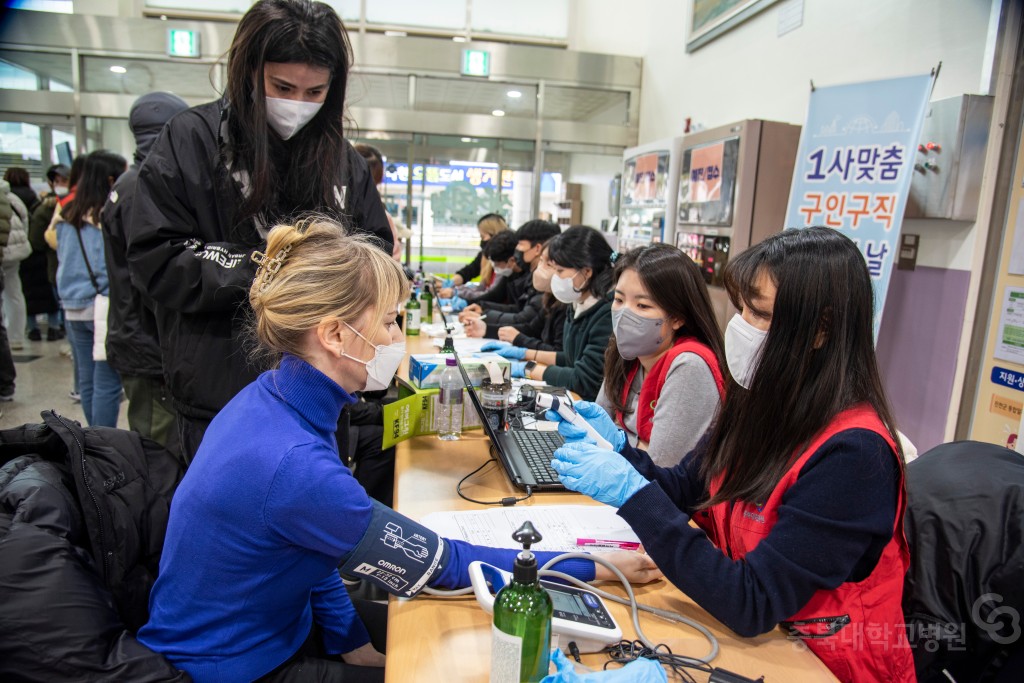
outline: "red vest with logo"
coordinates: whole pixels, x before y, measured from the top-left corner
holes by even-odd
[[[676,358],[683,353],[692,353],[698,355],[708,366],[712,374],[719,392],[720,399],[724,400],[724,380],[716,356],[710,348],[692,337],[681,337],[654,365],[642,384],[637,407],[637,432],[639,440],[649,444],[651,438],[655,409],[669,369]],[[622,403],[628,406],[630,391],[637,372],[641,366],[638,361],[629,373],[623,390]],[[616,411],[616,421],[625,429],[625,417],[620,411]]]
[[[901,465],[899,496],[892,538],[869,576],[857,583],[847,582],[832,590],[818,590],[806,605],[782,624],[794,635],[801,634],[802,640],[843,683],[913,683],[916,679],[912,655],[905,630],[901,604],[904,577],[909,567],[909,551],[904,533],[905,487]],[[845,430],[866,429],[881,435],[892,449],[893,457],[898,457],[893,439],[871,406],[856,406],[837,415],[827,427],[815,437],[787,471],[763,506],[736,501],[721,503],[695,516],[695,520],[717,546],[734,559],[741,559],[770,533],[787,490],[797,479],[806,463],[828,439]],[[721,476],[712,481],[710,492],[713,496],[721,487]]]

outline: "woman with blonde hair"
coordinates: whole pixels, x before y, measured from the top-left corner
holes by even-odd
[[[474,559],[511,569],[516,551],[485,548],[443,538],[369,497],[340,459],[334,435],[339,415],[359,391],[386,388],[405,355],[404,338],[396,323],[399,305],[409,294],[409,284],[399,265],[364,236],[347,234],[341,226],[323,218],[276,227],[269,233],[266,253],[253,254],[259,268],[249,294],[256,338],[263,349],[279,358],[279,363],[240,391],[214,419],[174,497],[157,580],[150,598],[151,616],[138,638],[198,681],[280,681],[301,675],[302,680],[382,680],[385,606],[373,603],[353,605],[340,578],[338,568],[404,597],[412,597],[426,585],[447,588],[469,585],[468,564]],[[633,580],[649,581],[659,574],[644,554],[620,553],[609,557]],[[559,568],[587,580],[611,576],[588,560],[560,562]],[[553,555],[536,553],[541,564]]]

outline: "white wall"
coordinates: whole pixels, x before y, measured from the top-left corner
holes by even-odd
[[[582,223],[600,229],[602,219],[609,219],[608,206],[609,182],[615,174],[622,172],[622,156],[596,155],[576,153],[570,156],[570,167],[566,177],[568,182],[582,184],[581,198],[583,203]]]
[[[639,144],[681,134],[686,116],[708,128],[747,118],[761,118],[801,124],[805,117],[810,79],[817,85],[831,85],[927,72],[941,60],[943,67],[935,88],[934,100],[963,93],[982,93],[986,44],[992,0],[805,0],[803,25],[779,38],[777,31],[779,5],[772,6],[691,54],[684,52],[689,0],[634,0],[627,2],[604,0],[578,0],[569,42],[572,49],[634,55],[644,57]]]

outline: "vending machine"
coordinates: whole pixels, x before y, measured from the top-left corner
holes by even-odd
[[[698,264],[708,285],[716,315],[723,330],[734,311],[722,284],[725,267],[730,257],[786,227],[784,221],[801,128],[796,125],[760,120],[746,120],[737,123],[687,135],[683,138],[673,236],[665,234],[665,240],[674,239],[674,243]]]
[[[619,198],[618,229],[618,250],[622,251],[660,241],[669,241],[676,205],[682,138],[674,138],[627,149],[623,154],[622,192]]]

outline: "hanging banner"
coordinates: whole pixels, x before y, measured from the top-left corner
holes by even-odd
[[[848,85],[818,88],[811,92],[807,119],[802,131],[785,224],[788,229],[823,225],[842,231],[856,243],[865,257],[875,290],[875,333],[877,337],[892,268],[898,252],[899,235],[914,168],[921,128],[932,87],[932,76],[925,75]]]

